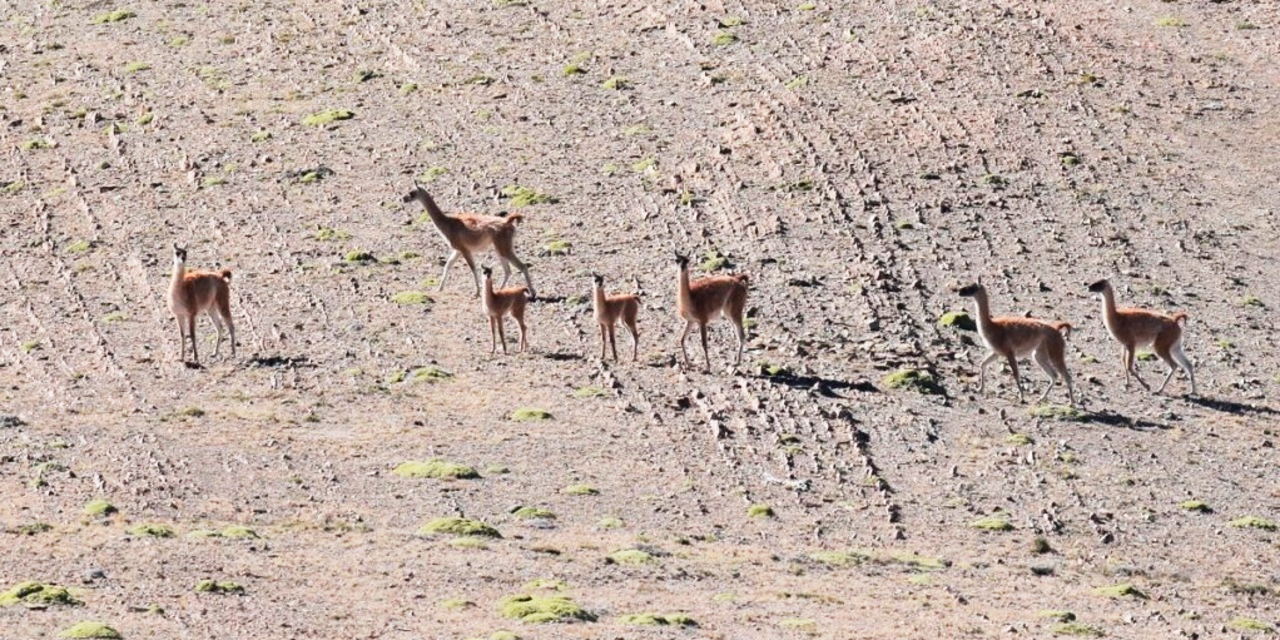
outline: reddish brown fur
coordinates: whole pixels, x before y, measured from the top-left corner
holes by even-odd
[[[527,267],[514,253],[514,238],[518,222],[525,218],[522,214],[514,213],[504,217],[467,213],[461,213],[451,216],[444,213],[422,187],[415,185],[414,189],[404,197],[404,201],[416,200],[422,204],[438,230],[452,248],[439,283],[438,290],[442,290],[447,280],[450,268],[459,255],[463,257],[475,279],[477,296],[480,292],[480,281],[476,271],[474,256],[492,247],[497,254],[504,271],[503,287],[510,278],[510,265],[514,264],[524,275],[530,294],[536,296]]]
[[[520,331],[520,354],[525,351],[527,330],[524,317],[528,298],[525,287],[514,287],[495,290],[493,286],[491,268],[484,267],[484,294],[483,299],[484,307],[489,318],[492,344],[491,353],[495,353],[499,342],[502,344],[503,353],[507,354],[507,348],[505,343],[504,316],[509,314],[517,321]]]
[[[638,338],[637,321],[639,306],[639,298],[634,295],[606,295],[603,288],[603,276],[596,276],[593,288],[593,298],[594,316],[600,327],[601,335],[601,360],[605,359],[605,346],[606,340],[612,350],[614,361],[618,360],[616,346],[615,325],[620,319],[633,336],[633,362],[638,358]]]
[[[1129,387],[1130,373],[1144,389],[1151,389],[1138,373],[1136,366],[1136,348],[1150,345],[1157,356],[1170,367],[1163,384],[1155,392],[1161,393],[1179,366],[1188,374],[1193,395],[1196,391],[1193,369],[1181,347],[1182,323],[1188,317],[1186,313],[1180,312],[1170,315],[1150,310],[1135,308],[1119,308],[1115,307],[1114,290],[1105,278],[1089,286],[1090,292],[1103,294],[1104,320],[1109,332],[1122,346],[1122,357],[1125,374],[1125,387]]]
[[[1032,318],[1014,317],[991,317],[986,289],[979,283],[959,289],[959,295],[974,298],[978,309],[980,333],[990,352],[981,364],[979,393],[985,392],[985,368],[998,357],[1004,357],[1009,365],[1018,387],[1020,400],[1025,400],[1017,362],[1019,357],[1031,355],[1050,377],[1050,381],[1039,401],[1044,402],[1060,374],[1065,379],[1072,407],[1075,403],[1071,376],[1065,365],[1065,334],[1070,334],[1071,324],[1064,322],[1048,322]]]
[[[738,352],[734,367],[740,364],[745,338],[743,318],[748,292],[749,277],[744,274],[709,276],[690,282],[688,270],[688,259],[677,254],[678,274],[677,309],[680,316],[686,320],[686,326],[681,338],[680,344],[685,365],[691,366],[685,347],[686,337],[696,324],[699,328],[707,371],[710,367],[707,339],[707,327],[717,316],[724,315],[736,326],[738,339]]]
[[[190,336],[193,362],[198,363],[196,327],[198,314],[204,312],[215,325],[218,335],[214,356],[218,356],[223,338],[223,324],[229,330],[233,358],[236,350],[235,329],[230,315],[229,286],[232,276],[230,269],[216,273],[207,271],[187,271],[185,265],[186,251],[175,244],[173,272],[167,301],[169,309],[177,321],[180,337],[180,358],[185,361],[186,341]]]

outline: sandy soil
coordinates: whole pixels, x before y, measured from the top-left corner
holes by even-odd
[[[106,622],[126,638],[500,638],[499,629],[527,638],[1047,637],[1059,633],[1127,638],[1252,637],[1280,624],[1277,532],[1230,523],[1280,521],[1278,283],[1280,12],[1273,3],[1187,1],[747,3],[404,2],[15,2],[0,21],[0,283],[0,592],[26,579],[70,587],[80,606],[0,607],[0,637],[46,638],[82,619]],[[490,357],[488,328],[464,268],[435,293],[446,248],[417,205],[400,201],[416,178],[450,211],[523,212],[517,243],[543,298],[530,306],[531,353]],[[938,325],[941,314],[972,309],[951,288],[983,277],[998,312],[1071,321],[1068,359],[1084,413],[1059,417],[1019,401],[1009,373],[992,367],[985,397],[974,391],[982,347],[975,333]],[[1118,353],[1084,284],[1109,275],[1124,303],[1189,313],[1185,342],[1202,394],[1190,399],[1179,375],[1163,397],[1124,387]],[[752,276],[747,361],[729,372],[734,338],[723,323],[712,333],[713,374],[679,368],[673,249]],[[171,242],[189,243],[192,267],[231,269],[239,357],[212,359],[212,325],[202,323],[204,369],[184,368],[164,300]],[[639,363],[602,362],[588,299],[592,271],[644,296]],[[520,593],[568,595],[595,621],[537,625],[502,617],[501,598]],[[417,529],[446,515],[483,520],[502,533],[475,549]],[[480,479],[410,479],[391,473],[400,463],[437,458],[475,467]],[[904,367],[935,375],[941,395],[888,387],[883,378]],[[696,625],[629,625],[623,615],[685,613]],[[243,594],[197,592],[204,579],[237,582]],[[310,126],[308,115],[347,109],[353,118]],[[517,208],[516,185],[554,200]],[[646,551],[639,565],[609,559],[617,550]],[[201,537],[238,524],[257,537]],[[550,420],[512,420],[520,408],[545,409]],[[140,535],[139,524],[167,524],[173,537]],[[109,500],[115,513],[85,514],[93,499]],[[1038,392],[1045,375],[1028,362],[1027,383]],[[426,303],[396,303],[401,292],[427,292]],[[516,511],[532,505],[556,517],[523,519]],[[1141,594],[1110,596],[1098,589],[1128,584]],[[413,377],[431,366],[451,375],[442,381]],[[1160,380],[1162,364],[1141,362],[1147,380]],[[972,526],[994,517],[1007,531]]]

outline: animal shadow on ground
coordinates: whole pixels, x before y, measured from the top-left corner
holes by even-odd
[[[1188,402],[1218,411],[1234,414],[1251,414],[1274,415],[1280,414],[1276,409],[1264,405],[1248,404],[1228,400],[1224,400],[1195,396],[1185,398]]]
[[[845,398],[836,391],[852,390],[876,394],[879,390],[867,380],[848,381],[816,376],[798,375],[788,372],[781,372],[773,375],[760,374],[753,377],[773,383],[799,389],[813,389],[825,396],[836,398]]]
[[[558,352],[548,352],[542,355],[549,360],[558,361],[578,361],[586,359],[583,355],[574,353]]]
[[[1170,426],[1143,419],[1136,419],[1108,410],[1092,411],[1085,413],[1081,421],[1101,424],[1109,426],[1119,426],[1138,431],[1161,430],[1169,430]]]
[[[316,368],[315,364],[311,362],[307,356],[256,356],[248,361],[248,366],[253,367],[276,368],[281,368],[285,367],[292,368]]]

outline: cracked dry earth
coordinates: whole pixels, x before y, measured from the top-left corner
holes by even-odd
[[[48,638],[82,620],[106,623],[126,638],[507,638],[646,638],[1263,637],[1280,622],[1280,511],[1277,231],[1280,11],[1270,2],[1073,2],[633,3],[402,1],[104,2],[15,0],[0,23],[0,173],[0,591],[27,580],[68,587],[76,604],[0,606],[0,638]],[[531,352],[490,357],[488,329],[463,267],[436,293],[446,247],[416,206],[400,202],[416,178],[450,211],[523,212],[516,243],[543,297],[530,305]],[[982,347],[976,333],[937,324],[946,311],[973,311],[951,289],[983,276],[997,312],[1071,321],[1068,354],[1082,413],[1019,404],[1009,371],[991,368],[986,396],[974,392]],[[1162,397],[1124,387],[1118,352],[1084,283],[1110,276],[1123,303],[1189,313],[1185,342],[1202,394],[1191,398],[1180,375]],[[734,341],[725,323],[713,330],[711,375],[679,368],[672,249],[751,277],[749,351],[737,373],[726,370]],[[212,359],[212,325],[201,323],[205,368],[184,368],[164,301],[171,242],[189,243],[192,267],[230,268],[239,357]],[[643,291],[639,363],[602,362],[587,296],[593,271],[617,289]],[[564,595],[594,619],[541,624],[503,617],[503,597]],[[413,479],[391,473],[402,463],[435,458],[474,467],[478,479]],[[501,538],[417,535],[424,523],[453,515],[486,522]],[[891,388],[884,377],[905,367],[933,375],[941,394]],[[353,117],[308,125],[308,116],[344,108]],[[543,409],[546,420],[512,420],[519,409]],[[1149,381],[1164,374],[1159,362],[1138,363]],[[1027,383],[1038,393],[1044,373],[1027,364]],[[115,508],[88,515],[93,499]]]

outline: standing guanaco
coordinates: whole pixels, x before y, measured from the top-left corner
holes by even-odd
[[[452,249],[447,259],[437,290],[442,290],[447,280],[450,268],[461,254],[472,272],[476,287],[476,295],[480,296],[480,280],[476,273],[475,254],[481,253],[490,247],[494,249],[504,270],[504,279],[501,286],[506,286],[511,274],[510,264],[514,264],[523,273],[530,296],[537,296],[526,265],[514,253],[513,242],[517,223],[523,219],[523,214],[514,213],[501,217],[467,213],[448,215],[441,210],[422,186],[415,184],[413,190],[402,198],[405,203],[415,199],[423,205],[431,220]]]
[[[186,271],[187,249],[173,243],[173,268],[167,303],[178,325],[180,340],[180,359],[185,363],[186,341],[190,337],[193,363],[199,364],[196,333],[197,317],[203,311],[215,325],[218,339],[215,348],[214,357],[219,354],[223,338],[223,324],[229,330],[232,355],[234,359],[236,349],[235,330],[230,313],[229,288],[232,275],[230,270],[222,270],[217,273],[206,271]]]
[[[1034,359],[1051,379],[1037,402],[1044,402],[1060,375],[1066,380],[1071,406],[1075,407],[1075,401],[1071,376],[1065,365],[1065,334],[1069,333],[1071,325],[1065,322],[1048,322],[1032,318],[1014,317],[992,317],[987,292],[980,282],[957,289],[959,296],[974,298],[977,306],[979,333],[990,351],[981,364],[979,394],[985,393],[985,371],[988,365],[999,357],[1004,357],[1011,369],[1018,388],[1020,402],[1025,400],[1023,387],[1018,368],[1018,358],[1034,354]]]
[[[489,319],[492,343],[491,354],[496,352],[498,342],[502,344],[503,354],[507,353],[504,328],[504,316],[509,314],[517,321],[520,331],[520,352],[523,353],[526,347],[526,328],[524,316],[527,302],[527,291],[525,287],[516,287],[494,290],[492,276],[492,269],[486,265],[483,269],[484,283],[483,306]]]
[[[1117,309],[1115,302],[1114,291],[1108,280],[1102,279],[1087,286],[1090,292],[1103,294],[1104,322],[1110,334],[1122,344],[1125,375],[1125,388],[1129,388],[1130,373],[1148,392],[1151,388],[1139,375],[1136,367],[1135,352],[1138,347],[1151,346],[1158,357],[1168,365],[1169,370],[1163,382],[1155,393],[1161,393],[1179,367],[1185,371],[1190,381],[1192,395],[1196,395],[1196,385],[1192,366],[1181,345],[1182,325],[1188,316],[1183,311],[1170,315],[1145,309],[1131,308]]]
[[[604,275],[593,275],[593,306],[595,319],[600,326],[601,338],[601,360],[604,360],[606,341],[611,348],[614,360],[619,360],[616,349],[615,326],[620,318],[633,337],[633,362],[638,358],[638,342],[637,319],[639,307],[639,298],[634,295],[619,295],[607,296],[604,290]]]
[[[677,307],[680,317],[687,321],[680,342],[685,367],[691,366],[684,343],[695,324],[699,327],[707,372],[711,368],[708,351],[707,326],[720,315],[724,315],[737,327],[738,351],[734,366],[740,365],[745,339],[745,330],[743,318],[748,292],[749,277],[745,274],[709,276],[690,282],[688,257],[675,253],[677,268]]]

